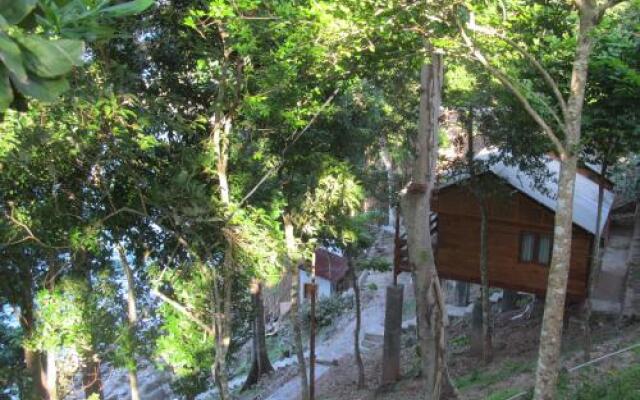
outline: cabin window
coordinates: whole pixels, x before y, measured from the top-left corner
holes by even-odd
[[[535,263],[544,265],[548,265],[550,261],[552,242],[551,235],[532,232],[524,232],[521,234],[520,249],[520,261],[524,263]]]
[[[534,258],[534,251],[535,245],[536,235],[532,233],[523,233],[521,241],[520,258],[521,262],[533,262]]]
[[[550,261],[551,249],[551,239],[550,235],[539,235],[537,257],[538,255],[538,263],[548,265]]]

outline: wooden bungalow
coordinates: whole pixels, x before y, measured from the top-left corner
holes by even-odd
[[[349,282],[345,281],[348,270],[347,259],[340,255],[323,248],[318,248],[315,250],[316,266],[316,276],[317,292],[318,298],[329,297],[339,293],[345,290],[349,287]],[[299,294],[301,303],[310,297],[309,287],[312,281],[310,261],[299,266],[300,272]]]
[[[534,184],[534,179],[516,166],[507,165],[501,162],[491,165],[484,174],[483,179],[496,182],[488,200],[489,217],[488,226],[488,257],[490,286],[539,294],[545,294],[549,264],[551,256],[559,161],[549,158],[544,160],[550,178],[542,186]],[[441,278],[480,283],[480,215],[478,203],[470,190],[468,177],[458,179],[441,186],[435,191],[432,206],[438,217],[436,253],[438,273]],[[600,226],[596,228],[598,185],[591,175],[579,173],[576,180],[574,203],[573,231],[568,296],[576,301],[586,297],[592,243],[596,230],[605,231],[614,195],[609,189],[605,191],[603,214]],[[493,151],[485,150],[476,157],[489,159]]]

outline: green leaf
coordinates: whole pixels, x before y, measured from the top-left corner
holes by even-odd
[[[113,6],[107,7],[101,10],[101,15],[108,17],[120,17],[133,15],[138,14],[142,12],[148,8],[153,4],[155,0],[134,0],[126,3],[120,4]]]
[[[36,4],[37,0],[0,0],[0,12],[9,24],[17,24],[21,21],[32,11]]]
[[[13,91],[10,83],[9,76],[7,71],[4,67],[0,66],[0,113],[4,112],[9,106],[13,100]]]
[[[24,49],[26,49],[25,56],[27,68],[39,76],[45,78],[54,78],[68,73],[75,66],[82,64],[82,55],[84,51],[84,44],[82,41],[65,39],[57,40],[46,40],[31,34],[30,36],[16,36],[17,40]]]
[[[11,74],[10,77],[16,89],[25,95],[45,102],[51,102],[57,100],[57,98],[69,88],[69,85],[66,79],[62,78],[54,79],[44,79],[30,74],[26,82],[22,82],[18,80]]]
[[[23,65],[23,58],[19,47],[11,38],[0,32],[0,61],[2,61],[5,67],[20,80],[26,81],[27,77],[26,71]]]

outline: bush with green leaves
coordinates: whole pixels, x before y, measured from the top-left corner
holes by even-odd
[[[168,366],[176,377],[172,383],[172,389],[188,398],[192,398],[197,394],[207,390],[209,382],[210,369],[213,364],[215,351],[214,338],[167,304],[162,304],[158,310],[163,319],[162,328],[156,342],[156,354],[162,361],[159,367]]]
[[[53,101],[69,88],[68,75],[74,67],[82,65],[89,56],[85,54],[85,40],[93,40],[114,34],[114,30],[107,27],[111,19],[137,14],[150,6],[154,0],[137,0],[114,5],[112,1],[64,0],[0,0],[0,115],[9,107],[26,110],[26,97],[44,101]]]
[[[353,295],[347,295],[345,296],[338,296],[320,297],[316,304],[316,319],[317,327],[325,327],[330,325],[334,322],[336,318],[343,314],[345,311],[353,308]],[[304,302],[302,309],[302,313],[304,316],[304,322],[306,326],[309,326],[311,320],[310,307],[310,302]]]
[[[115,292],[110,282],[103,277],[97,275],[91,288],[86,279],[74,276],[68,276],[59,280],[53,288],[40,290],[36,296],[36,308],[37,322],[34,335],[25,342],[26,346],[39,351],[55,350],[53,351],[70,350],[82,356],[96,352],[104,359],[108,356],[109,345],[118,342],[117,331],[112,328],[118,325],[118,315],[122,312],[113,308]]]

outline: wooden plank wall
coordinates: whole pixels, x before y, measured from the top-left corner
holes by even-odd
[[[489,232],[489,278],[491,286],[542,294],[546,290],[548,267],[539,264],[521,263],[519,259],[520,236],[523,231],[546,233],[552,235],[554,214],[543,206],[509,186],[505,185],[500,192],[492,197],[489,206],[490,211]],[[450,186],[440,191],[434,198],[433,207],[438,213],[438,245],[436,251],[436,257],[439,275],[444,278],[475,282],[479,282],[480,226],[479,210],[476,201],[467,188],[460,186]],[[578,299],[585,297],[592,235],[574,224],[569,284],[568,291],[570,297]]]

